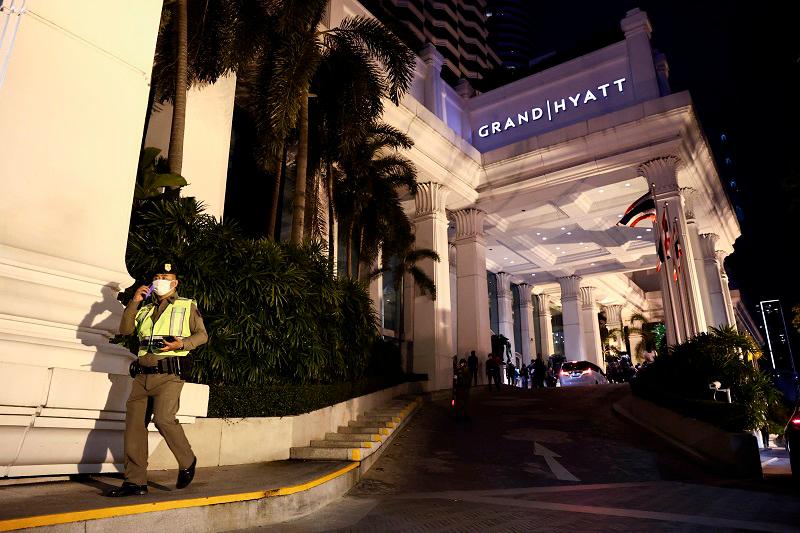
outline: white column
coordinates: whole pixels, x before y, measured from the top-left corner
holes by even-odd
[[[667,329],[667,342],[671,345],[682,342],[705,330],[705,318],[695,264],[692,243],[689,237],[683,206],[684,202],[677,181],[677,169],[680,162],[676,156],[667,156],[652,160],[639,166],[639,172],[654,186],[657,209],[657,226],[656,237],[661,238],[660,226],[664,212],[668,212],[668,223],[672,241],[669,252],[672,257],[662,268],[661,281],[665,318]],[[683,247],[684,255],[680,260],[681,266],[678,282],[673,282],[673,275],[676,258],[673,244],[675,240],[673,221],[677,219],[678,236]]]
[[[420,53],[420,57],[425,64],[424,75],[424,103],[426,108],[439,118],[444,120],[443,92],[443,81],[441,77],[441,72],[444,62],[444,56],[438,51],[433,43],[428,43]]]
[[[727,324],[736,328],[736,317],[730,292],[728,275],[724,267],[724,260],[727,255],[726,251],[717,250],[716,253],[723,294],[725,305]]]
[[[451,242],[449,245],[449,273],[451,297],[451,328],[452,346],[457,347],[458,343],[457,334],[458,336],[458,291],[456,246]]]
[[[515,345],[514,333],[513,314],[512,310],[513,302],[513,298],[511,288],[511,274],[503,272],[498,272],[497,277],[498,281],[497,286],[498,308],[498,325],[499,333],[505,336],[510,342],[512,353],[518,351]]]
[[[580,276],[573,275],[558,279],[561,289],[561,293],[565,357],[569,360],[582,360],[586,358],[585,355],[584,336],[582,322],[582,314],[580,292],[580,283],[582,279]]]
[[[376,321],[376,325],[380,334],[382,334],[383,324],[383,314],[384,310],[383,301],[383,275],[374,278],[369,281],[369,292],[373,311],[377,319]],[[382,254],[379,250],[378,256],[370,269],[374,271],[381,267],[382,261]]]
[[[457,344],[459,357],[467,356],[474,350],[482,362],[491,350],[488,293],[486,267],[486,243],[483,228],[485,213],[479,209],[469,208],[454,212],[456,224],[456,239],[455,237],[458,298],[457,302],[458,326]]]
[[[415,197],[416,213],[414,220],[416,247],[434,250],[440,257],[441,261],[423,260],[417,265],[435,282],[437,295],[435,301],[415,288],[413,294],[414,310],[413,315],[414,355],[413,367],[415,372],[428,374],[430,386],[435,390],[451,387],[453,346],[451,333],[450,284],[449,275],[447,221],[445,207],[448,190],[440,184],[432,182],[419,184],[418,191]]]
[[[603,368],[605,368],[603,353],[600,336],[598,316],[598,306],[594,295],[595,288],[590,286],[580,287],[580,293],[582,317],[582,324],[584,339],[584,355],[585,359],[594,363]]]
[[[535,299],[536,315],[538,322],[538,334],[537,353],[541,354],[544,359],[554,354],[554,344],[552,326],[552,318],[550,308],[550,295],[544,294],[538,294]]]
[[[232,73],[222,77],[214,84],[191,88],[188,92],[186,106],[186,126],[184,140],[184,154],[182,168],[182,174],[190,184],[180,192],[187,197],[192,196],[203,202],[207,213],[219,219],[223,216],[227,179],[229,154],[236,83],[236,75]],[[159,110],[153,113],[150,119],[145,143],[146,147],[153,146],[162,150],[160,155],[166,157],[168,152],[173,107],[169,102],[159,105]]]
[[[643,341],[643,336],[639,333],[633,332],[629,330],[628,340],[630,347],[631,362],[636,362],[639,348]],[[623,318],[623,324],[627,323],[628,327],[633,327],[641,329],[644,325],[642,322],[631,323],[630,319],[629,317],[636,312],[635,311],[628,313],[622,313],[627,318]]]
[[[628,59],[632,80],[627,80],[633,88],[635,98],[640,101],[658,98],[660,94],[650,40],[652,29],[647,13],[636,8],[627,12],[625,17],[621,22],[621,27],[624,33],[628,54]]]
[[[699,235],[699,255],[703,268],[703,272],[707,287],[707,298],[710,305],[705,309],[706,313],[707,325],[716,327],[730,324],[727,312],[722,279],[720,273],[720,264],[718,263],[716,246],[718,239],[718,235],[711,233]]]
[[[625,348],[623,335],[624,331],[624,326],[622,320],[622,311],[623,305],[605,305],[606,323],[606,327],[609,331],[616,330],[620,332],[609,340],[610,345],[620,350],[624,350]]]
[[[535,344],[534,338],[535,334],[534,327],[532,297],[532,286],[526,283],[523,283],[518,286],[520,297],[520,306],[521,342],[520,351],[522,355],[523,364],[527,364],[531,362],[533,355],[533,350],[532,348]]]
[[[108,340],[116,333],[123,310],[116,294],[133,282],[126,269],[125,256],[135,180],[162,0],[143,0],[139,2],[93,2],[93,10],[62,2],[27,2],[28,12],[11,16],[10,25],[0,48],[0,57],[8,59],[8,69],[0,91],[0,175],[3,181],[0,203],[0,361],[0,477],[119,471],[122,461],[125,404],[131,381],[127,374],[132,354]],[[181,415],[206,416],[207,387],[187,384],[183,391]],[[14,28],[16,32],[13,51],[8,47]]]

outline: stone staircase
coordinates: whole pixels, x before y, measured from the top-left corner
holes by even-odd
[[[338,460],[360,461],[373,454],[393,434],[422,403],[422,397],[418,396],[397,397],[381,408],[366,412],[349,422],[347,426],[339,426],[337,433],[326,433],[324,439],[311,441],[308,447],[293,447],[290,451],[290,459]]]

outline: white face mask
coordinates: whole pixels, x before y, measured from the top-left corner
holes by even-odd
[[[173,290],[173,286],[172,285],[173,281],[171,280],[158,279],[153,281],[153,289],[155,293],[159,296],[163,296]]]

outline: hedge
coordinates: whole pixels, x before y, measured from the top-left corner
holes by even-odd
[[[292,416],[312,411],[400,384],[407,380],[405,375],[392,378],[380,377],[369,377],[353,382],[326,384],[281,385],[257,387],[253,386],[211,385],[208,412],[208,417],[221,418],[273,417]]]

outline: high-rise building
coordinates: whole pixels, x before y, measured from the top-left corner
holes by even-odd
[[[488,34],[486,12],[486,0],[455,0],[443,1],[421,0],[363,0],[363,5],[376,17],[395,31],[414,51],[419,52],[429,43],[433,44],[444,59],[442,78],[454,87],[461,78],[471,81],[483,79],[487,72],[499,66],[500,60],[488,45]]]
[[[527,68],[532,58],[532,48],[531,44],[532,26],[528,10],[527,2],[523,0],[487,0],[486,14],[488,31],[489,31],[488,40],[490,46],[500,59],[503,67],[511,70]]]
[[[766,348],[769,363],[777,373],[788,373],[794,375],[796,370],[782,308],[779,300],[760,301],[759,310],[763,324],[763,333],[766,340]]]

